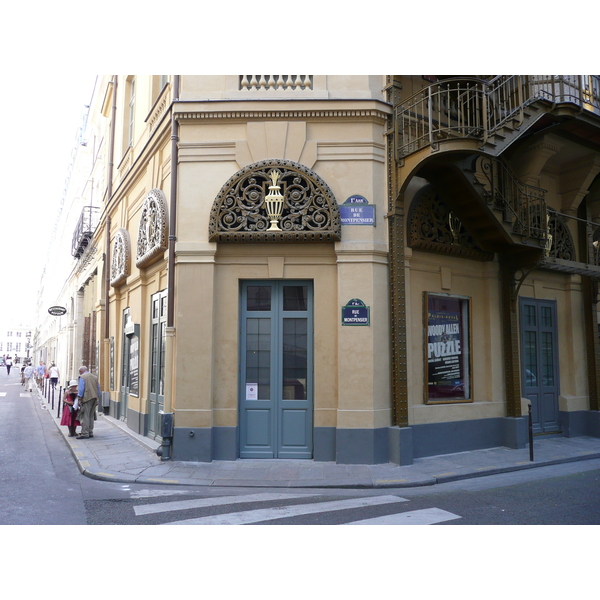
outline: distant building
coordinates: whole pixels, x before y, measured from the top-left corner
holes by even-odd
[[[600,221],[600,76],[165,76],[121,75],[98,77],[65,204],[59,260],[49,261],[39,304],[36,353],[56,356],[67,379],[84,363],[100,374],[104,408],[134,431],[158,440],[171,433],[163,414],[173,415],[173,459],[205,461],[251,458],[308,459],[353,463],[412,462],[414,458],[493,446],[525,447],[530,402],[535,435],[600,436],[598,304]],[[52,303],[65,307],[65,316],[47,314]]]
[[[33,331],[32,327],[21,324],[11,325],[9,319],[0,324],[0,357],[4,358],[9,356],[16,362],[21,362],[31,357],[32,349],[32,335]]]

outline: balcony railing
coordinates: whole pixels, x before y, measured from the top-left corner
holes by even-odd
[[[72,256],[76,258],[80,258],[87,247],[99,222],[100,208],[92,206],[87,206],[82,209],[82,212],[73,235],[72,248]]]
[[[547,239],[547,207],[545,199],[546,190],[522,183],[501,160],[487,156],[481,156],[476,159],[475,176],[476,181],[483,186],[483,194],[490,206],[502,213],[503,222],[512,224],[511,228],[513,233],[522,237],[524,241],[531,238],[542,241]]]
[[[523,121],[526,107],[536,101],[543,100],[552,103],[550,110],[558,104],[569,103],[577,105],[582,109],[600,115],[600,76],[564,75],[537,75],[533,76],[501,75],[488,80],[467,77],[444,80],[428,86],[395,107],[395,126],[397,158],[400,159],[427,146],[435,148],[440,141],[456,139],[475,139],[482,145],[499,129],[510,122],[511,126],[518,127]]]
[[[313,75],[239,75],[239,90],[267,90],[278,91],[293,90],[297,91],[304,90],[310,90],[313,86]]]

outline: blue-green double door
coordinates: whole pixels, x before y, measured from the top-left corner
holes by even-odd
[[[313,290],[311,281],[267,281],[243,281],[241,288],[240,386],[239,391],[240,421],[240,458],[312,458],[313,426]]]
[[[557,311],[556,302],[551,300],[540,300],[520,297],[522,371],[523,395],[530,400],[532,407],[532,424],[534,433],[552,433],[559,431],[559,407],[558,398],[560,393],[558,364]]]

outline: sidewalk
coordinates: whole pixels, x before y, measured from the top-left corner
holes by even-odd
[[[125,424],[111,417],[99,414],[94,429],[94,438],[88,440],[69,438],[67,428],[59,425],[56,399],[54,411],[45,399],[34,392],[32,398],[41,402],[65,439],[82,473],[90,478],[116,482],[202,486],[314,488],[400,488],[432,485],[445,482],[587,459],[600,458],[600,439],[591,437],[566,438],[562,437],[534,438],[534,461],[530,462],[529,449],[513,450],[503,447],[416,459],[413,465],[400,467],[392,464],[364,465],[342,465],[331,462],[317,462],[309,460],[255,460],[215,461],[210,463],[179,461],[162,461],[155,452],[159,444],[128,429]]]

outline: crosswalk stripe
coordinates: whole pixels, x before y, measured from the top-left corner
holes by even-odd
[[[319,513],[396,503],[406,502],[407,499],[389,495],[363,498],[357,498],[338,501],[325,502],[263,509],[188,519],[164,524],[171,525],[240,525],[291,517]]]
[[[165,502],[135,506],[134,509],[136,516],[188,509],[236,504],[250,502],[271,501],[275,500],[294,499],[308,496],[306,494],[290,493],[259,493],[255,494],[240,496],[232,496],[213,498],[207,498]]]
[[[385,516],[371,518],[347,523],[349,525],[429,525],[455,519],[462,517],[438,508],[429,508],[426,509],[411,511]]]

